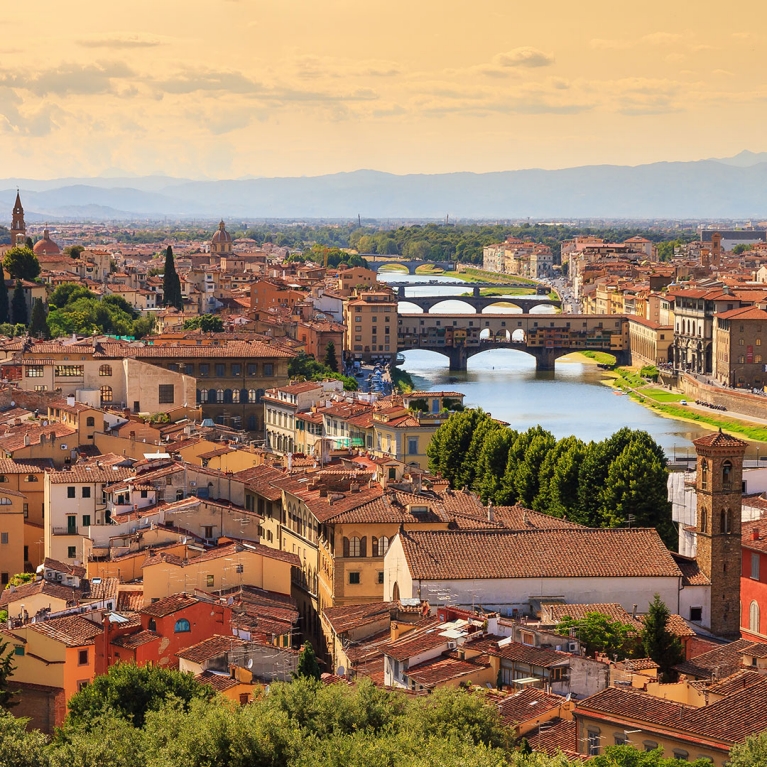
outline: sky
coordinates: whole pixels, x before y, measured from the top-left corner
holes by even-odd
[[[593,0],[156,0],[32,0],[28,3],[6,3],[0,18],[0,177],[45,178],[125,174],[215,178],[316,175],[368,168],[400,174],[506,170],[693,160],[767,149],[767,4],[756,0],[713,4],[708,0],[645,0],[639,3]]]

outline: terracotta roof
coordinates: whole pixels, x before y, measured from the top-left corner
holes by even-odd
[[[194,597],[183,593],[168,596],[144,607],[140,612],[151,617],[164,617],[196,604],[200,601]]]
[[[161,635],[151,630],[143,630],[133,634],[127,634],[116,637],[110,641],[111,644],[129,649],[134,649],[157,640],[162,639]]]
[[[713,677],[722,678],[728,677],[740,670],[742,661],[741,655],[745,648],[751,647],[754,643],[750,640],[742,639],[720,646],[715,649],[684,662],[674,667],[677,671],[686,675],[704,679],[708,679]]]
[[[399,535],[412,578],[422,580],[593,577],[681,577],[681,572],[654,529],[595,529],[584,528],[538,531],[509,531],[505,530],[479,531],[406,531]]]
[[[155,346],[127,346],[119,344],[107,343],[100,345],[98,351],[93,354],[93,358],[122,359],[127,357],[139,359],[200,358],[211,360],[222,358],[243,358],[254,359],[291,358],[297,355],[280,345],[274,345],[259,341],[245,342],[234,341],[215,346],[209,345],[201,346],[164,344]]]
[[[550,756],[555,756],[562,753],[571,760],[574,758],[587,759],[577,754],[577,725],[575,720],[562,720],[551,727],[529,736],[528,741],[533,750],[543,752]]]
[[[40,580],[12,588],[7,588],[0,592],[0,608],[34,596],[40,594],[63,601],[67,605],[79,603],[83,596],[83,590],[44,580]]]
[[[336,634],[341,634],[349,630],[382,620],[390,617],[397,603],[392,602],[374,602],[365,604],[339,606],[341,607],[324,608],[323,615]]]
[[[489,655],[500,657],[513,662],[518,662],[543,668],[565,664],[569,662],[569,654],[542,647],[529,646],[518,642],[509,642],[505,644],[499,645],[498,641],[491,639],[484,639],[472,644],[472,648],[482,650]]]
[[[710,581],[706,575],[701,571],[699,564],[696,559],[688,557],[672,552],[672,556],[683,575],[682,584],[684,586],[710,585]]]
[[[724,696],[729,696],[755,684],[760,683],[764,678],[763,674],[757,671],[748,669],[744,669],[729,676],[707,687],[708,691],[714,694]]]
[[[536,719],[546,713],[559,708],[566,703],[566,698],[532,687],[528,687],[512,695],[499,695],[493,694],[489,695],[494,701],[503,722],[507,726],[512,727],[532,719]]]
[[[542,608],[542,623],[545,615],[547,622],[559,623],[567,617],[577,620],[582,620],[588,613],[597,613],[608,616],[613,621],[618,621],[624,624],[629,625],[637,629],[641,628],[640,622],[636,619],[618,603],[567,604],[555,603],[543,603]]]
[[[75,615],[52,619],[45,621],[27,624],[28,628],[64,644],[69,647],[76,647],[88,645],[92,645],[94,638],[102,633],[102,628],[83,617]]]
[[[479,656],[469,659],[462,659],[451,654],[441,656],[409,667],[406,672],[408,679],[425,688],[430,688],[471,674],[475,674],[489,667],[490,663],[487,656]]]
[[[135,612],[140,611],[143,606],[143,586],[132,587],[132,586],[121,585],[118,590],[116,609],[119,612]]]
[[[693,444],[697,447],[711,447],[734,448],[742,448],[744,451],[748,444],[740,439],[724,433],[720,430],[717,432],[713,432],[693,440]]]
[[[186,648],[176,653],[177,657],[197,664],[201,664],[208,660],[225,654],[235,647],[240,647],[246,644],[244,641],[234,636],[215,635],[197,644]]]
[[[94,483],[101,484],[107,484],[124,480],[134,476],[135,472],[132,468],[116,466],[103,467],[93,466],[86,466],[75,464],[70,470],[49,472],[49,477],[52,484]]]
[[[209,685],[218,692],[223,692],[240,684],[230,676],[209,671],[205,671],[195,676],[195,679],[203,684]]]
[[[86,569],[82,566],[64,563],[60,561],[47,557],[44,560],[43,565],[45,570],[51,570],[71,575],[80,578],[85,578],[86,574]]]

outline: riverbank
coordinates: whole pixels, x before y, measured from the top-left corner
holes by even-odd
[[[607,385],[623,390],[633,400],[664,417],[697,424],[713,430],[721,429],[750,441],[767,442],[767,425],[763,425],[728,415],[718,415],[698,410],[688,405],[678,404],[685,400],[684,395],[664,389],[640,377],[636,372],[626,368],[619,368],[615,371],[606,373],[604,381]]]
[[[533,280],[521,277],[501,274],[471,267],[465,267],[465,268],[444,274],[444,276],[452,277],[469,283],[476,282],[491,282],[501,285],[505,284],[510,285],[526,285],[535,286],[539,283]]]

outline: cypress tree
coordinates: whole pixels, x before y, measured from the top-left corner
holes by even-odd
[[[10,322],[9,309],[9,299],[7,286],[4,273],[0,270],[1,277],[0,280],[0,324]]]
[[[333,341],[329,341],[325,349],[324,365],[333,372],[338,372],[338,368],[335,345]]]
[[[168,246],[166,250],[163,280],[164,305],[174,307],[179,311],[183,311],[183,298],[180,283],[180,279],[176,271],[172,247]]]
[[[12,321],[16,324],[28,325],[28,318],[27,307],[22,284],[20,280],[17,280],[12,299],[11,305]]]
[[[321,677],[320,667],[312,646],[309,642],[305,642],[299,656],[297,669],[293,676],[297,679],[302,678],[310,678],[319,681]]]
[[[645,618],[641,638],[645,654],[659,665],[663,681],[672,681],[674,676],[673,667],[684,660],[684,652],[679,638],[668,630],[667,625],[670,615],[669,609],[656,593]]]
[[[29,333],[33,337],[37,337],[48,338],[50,334],[47,322],[47,318],[45,308],[41,299],[36,297],[33,306],[31,316]]]

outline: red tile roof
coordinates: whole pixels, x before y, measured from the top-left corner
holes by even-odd
[[[140,613],[156,618],[161,617],[165,617],[181,610],[197,604],[199,600],[189,595],[182,593],[177,593],[164,598],[144,607]]]
[[[230,650],[236,647],[240,647],[246,644],[243,640],[233,636],[215,635],[197,644],[186,648],[176,653],[177,657],[197,664],[201,664],[208,660],[225,654]]]
[[[384,619],[388,621],[397,605],[393,602],[374,602],[365,604],[340,606],[340,607],[325,608],[323,612],[324,618],[336,634],[342,634],[349,630],[380,621]]]
[[[744,451],[748,444],[740,439],[724,433],[720,430],[717,432],[713,432],[693,440],[694,446],[707,447],[742,448]]]
[[[93,644],[94,638],[102,633],[102,628],[83,617],[75,615],[58,618],[27,624],[28,628],[64,644],[69,647],[79,647]]]

